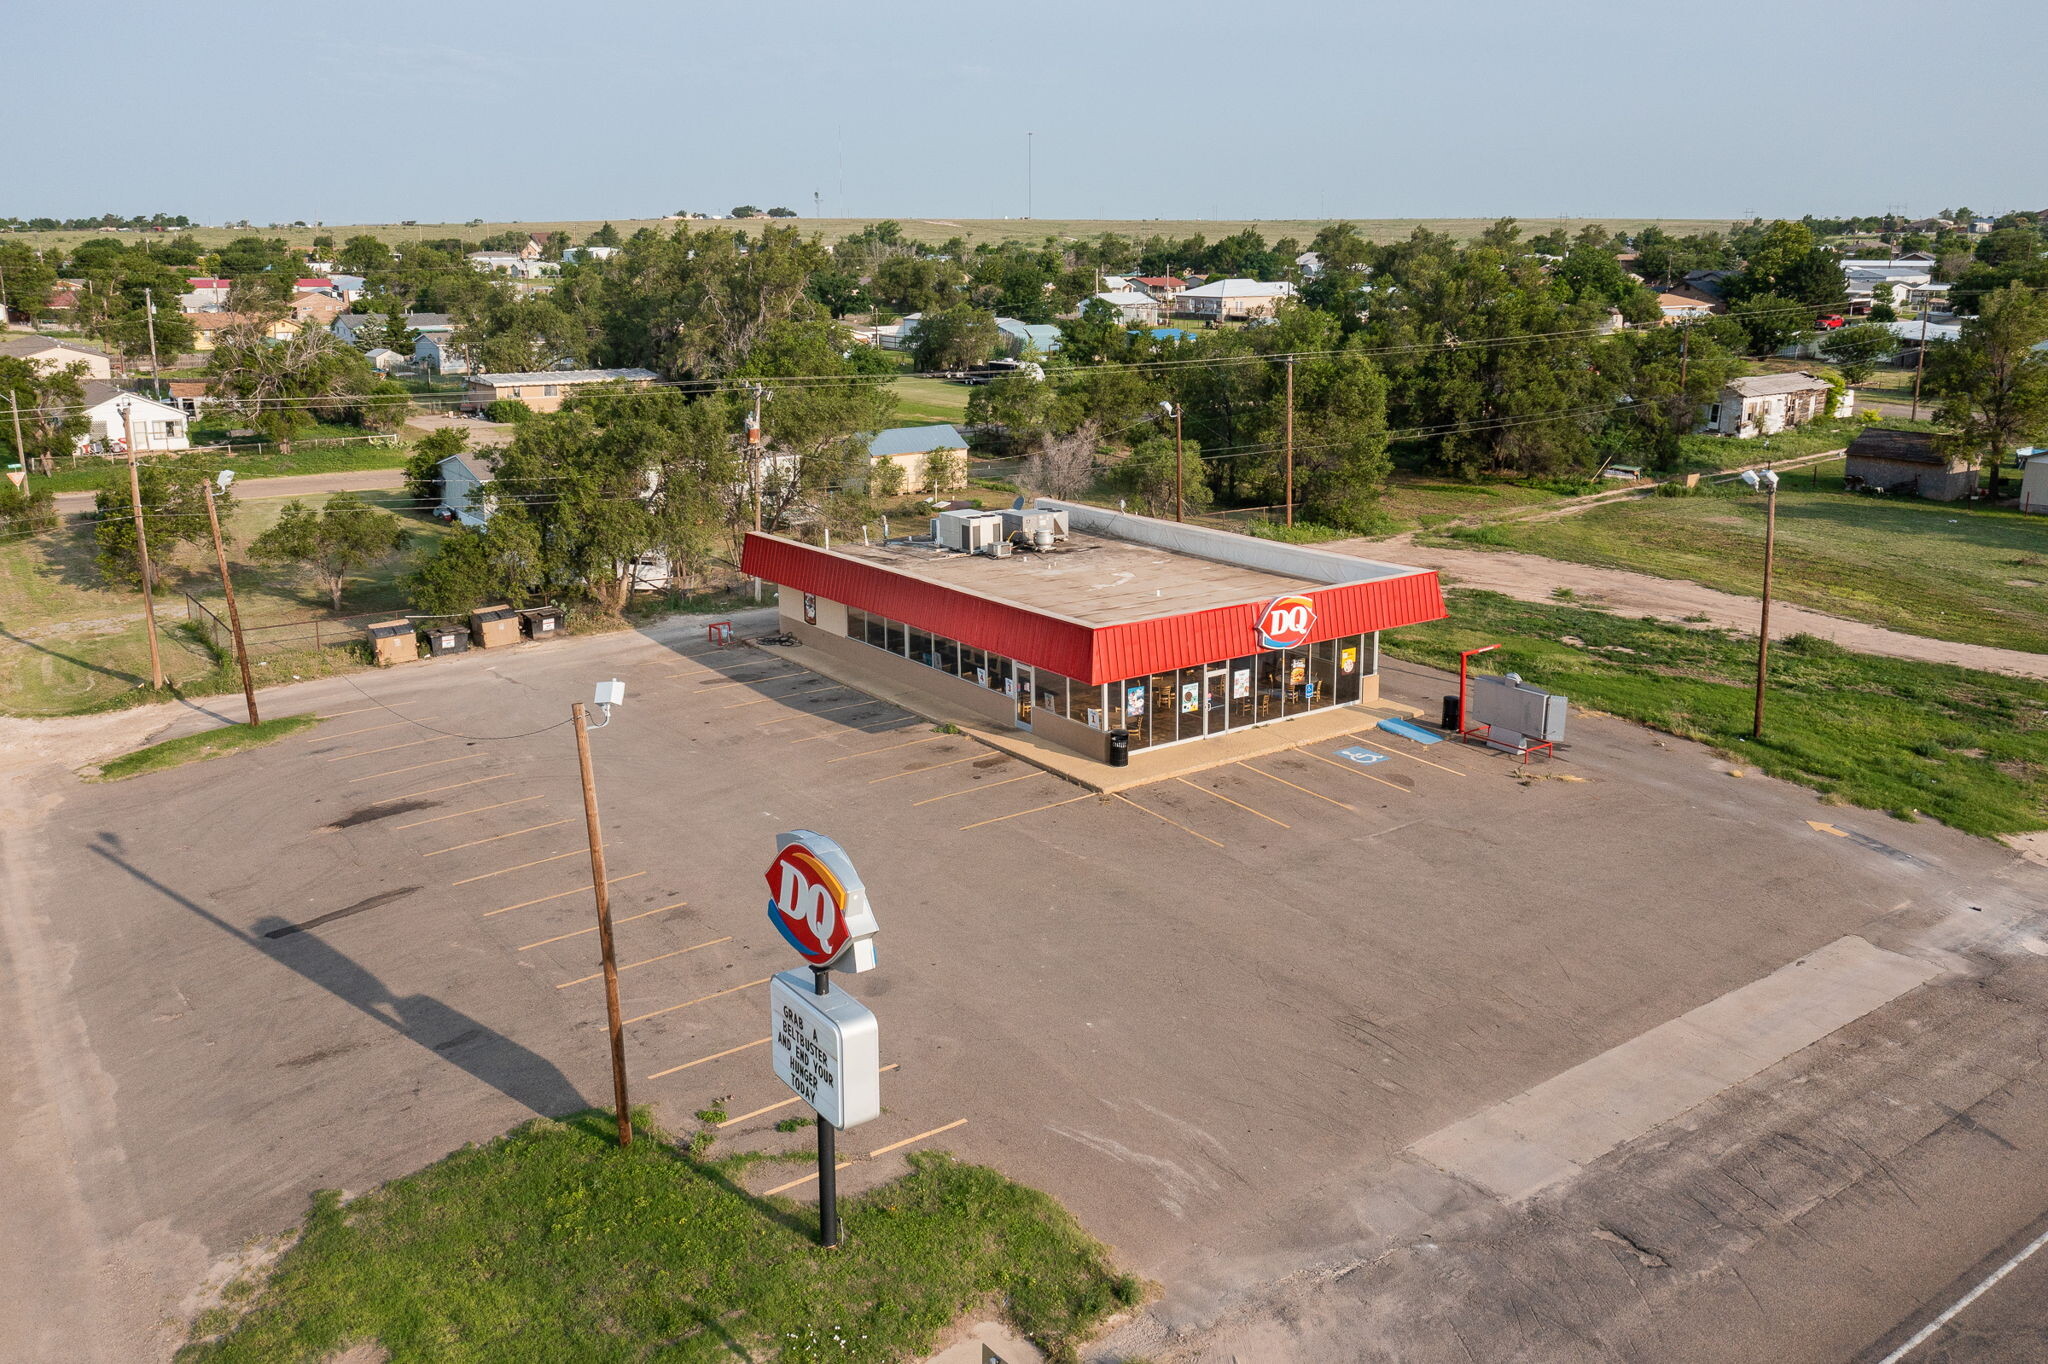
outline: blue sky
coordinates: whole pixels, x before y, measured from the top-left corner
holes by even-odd
[[[832,216],[1003,217],[1027,212],[1026,136],[1033,147],[1030,206],[1039,217],[1791,216],[1859,211],[2036,208],[2048,195],[2030,94],[2048,38],[2048,5],[1982,0],[1962,28],[1925,3],[1671,3],[1301,0],[883,6],[803,1],[450,5],[107,1],[85,16],[59,5],[25,6],[7,26],[18,51],[132,59],[133,80],[81,80],[101,59],[14,61],[17,158],[0,177],[0,214],[186,213],[198,220],[367,222],[624,218],[752,203]]]

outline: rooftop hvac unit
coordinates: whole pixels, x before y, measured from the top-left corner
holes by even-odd
[[[967,553],[982,552],[1003,537],[1002,519],[991,513],[955,510],[940,513],[931,519],[932,535],[935,542],[944,547]]]
[[[1056,511],[1023,509],[1004,509],[1000,514],[1003,536],[1007,539],[1022,531],[1030,544],[1040,544],[1041,533],[1055,539],[1066,538],[1068,531],[1066,513]]]

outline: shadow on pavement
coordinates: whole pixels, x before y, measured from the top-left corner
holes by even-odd
[[[556,1118],[591,1106],[552,1062],[457,1010],[427,995],[395,995],[363,966],[312,933],[297,930],[277,916],[266,916],[250,931],[243,931],[130,862],[118,834],[101,832],[90,849],[138,881],[225,932],[244,945],[276,961],[540,1115]]]

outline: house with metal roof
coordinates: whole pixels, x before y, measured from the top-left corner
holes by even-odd
[[[621,384],[633,388],[643,388],[659,381],[659,375],[642,368],[482,373],[470,376],[460,405],[466,410],[478,411],[498,400],[518,400],[536,412],[558,412],[564,399],[577,388],[603,384]]]
[[[1099,301],[1116,309],[1124,322],[1142,326],[1155,326],[1162,320],[1164,305],[1151,295],[1135,290],[1107,290],[1094,294],[1090,301]]]
[[[1895,430],[1874,427],[1859,433],[1847,449],[1844,468],[1845,486],[1850,489],[1868,488],[1944,501],[1966,499],[1978,489],[1978,472],[1971,454],[1945,448],[1934,432]]]
[[[1032,355],[1048,355],[1058,350],[1063,339],[1059,327],[1048,324],[1031,324],[1010,318],[999,317],[995,319],[1004,352],[1011,357],[1020,359]]]
[[[75,365],[84,365],[88,377],[105,381],[111,379],[111,359],[104,351],[75,341],[32,335],[10,336],[0,342],[0,355],[26,361],[41,372],[50,373]]]
[[[1804,370],[1783,373],[1743,376],[1730,380],[1707,408],[1701,432],[1747,438],[1772,434],[1829,414],[1828,405],[1833,386],[1825,379]],[[1845,390],[1834,416],[1847,416],[1853,401],[1853,390]]]
[[[440,501],[435,513],[439,517],[475,528],[486,526],[495,507],[491,498],[472,499],[475,491],[493,480],[494,475],[473,452],[463,452],[443,458],[437,465],[441,486]]]
[[[868,449],[870,471],[883,460],[896,465],[902,472],[901,490],[910,493],[942,493],[964,486],[968,441],[953,424],[935,424],[884,430],[870,439]],[[933,454],[941,456],[936,464],[942,475],[933,480]]]
[[[1280,302],[1295,296],[1297,288],[1289,281],[1264,282],[1241,278],[1225,278],[1181,291],[1174,303],[1175,311],[1180,314],[1215,320],[1239,320],[1273,316]]]

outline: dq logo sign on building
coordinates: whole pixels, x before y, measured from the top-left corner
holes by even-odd
[[[1283,649],[1295,647],[1305,643],[1316,621],[1314,601],[1306,595],[1291,594],[1276,597],[1263,608],[1257,626],[1260,646],[1265,649]]]
[[[847,855],[834,840],[812,831],[799,830],[777,835],[778,851],[765,874],[770,893],[767,916],[784,939],[814,968],[832,967],[857,972],[871,969],[875,963],[872,936],[878,929],[864,886]]]

